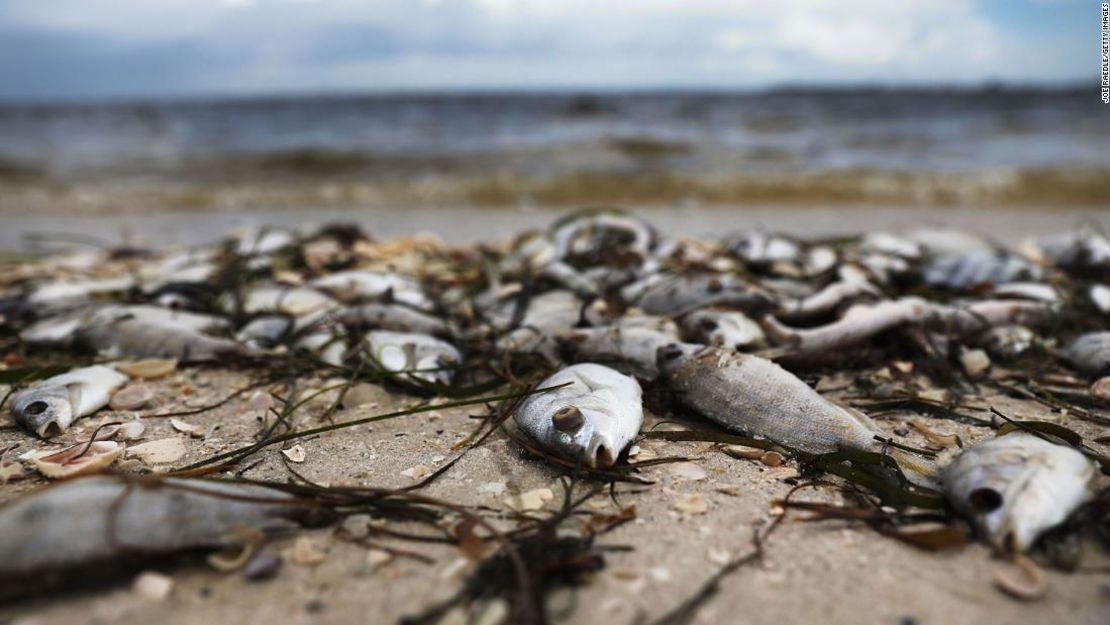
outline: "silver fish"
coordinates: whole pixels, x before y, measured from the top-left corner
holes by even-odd
[[[864,296],[874,299],[882,293],[869,282],[866,272],[852,265],[843,265],[839,271],[839,279],[811,295],[781,305],[776,315],[784,319],[806,319],[826,314],[835,310],[846,302]]]
[[[251,349],[256,350],[263,350],[272,349],[283,342],[292,332],[294,325],[294,321],[291,317],[276,315],[269,315],[255,318],[243,326],[236,334],[236,339]]]
[[[337,320],[347,326],[355,328],[368,328],[427,334],[438,336],[448,336],[452,333],[449,325],[444,320],[413,308],[399,304],[379,303],[368,303],[346,308],[336,315]]]
[[[424,310],[431,310],[435,307],[418,281],[405,275],[369,270],[352,270],[330,274],[313,280],[308,284],[314,288],[328,293],[346,302],[381,301],[394,301]]]
[[[206,335],[191,329],[165,323],[153,323],[127,319],[84,327],[75,333],[75,345],[92,350],[106,358],[170,358],[185,362],[212,361],[244,353],[243,347],[235,341]]]
[[[1097,377],[1110,374],[1110,331],[1085,333],[1076,339],[1060,353],[1072,366],[1085,375],[1092,377]]]
[[[977,524],[995,548],[1022,551],[1028,549],[1042,532],[1064,521],[1070,513],[1090,497],[1090,484],[1097,474],[1095,463],[1074,449],[1051,443],[1027,432],[1014,432],[979,444],[962,452],[942,472],[946,494],[955,509]]]
[[[188,549],[228,547],[245,544],[250,538],[250,530],[269,532],[295,529],[300,521],[310,521],[313,514],[306,506],[298,505],[287,493],[263,487],[192,479],[166,479],[153,482],[117,477],[99,476],[72,480],[23,496],[0,509],[0,578],[8,580],[32,574],[61,573],[67,569],[108,564],[115,560],[142,555],[164,554]]]
[[[386,371],[397,372],[402,371],[440,369],[433,371],[413,371],[404,375],[413,380],[427,382],[449,383],[453,375],[453,371],[445,367],[462,362],[462,355],[453,345],[437,338],[424,334],[396,332],[385,330],[377,330],[367,333],[365,339],[373,365]]]
[[[839,320],[819,327],[802,329],[785,326],[770,316],[763,319],[763,328],[776,343],[789,346],[793,351],[804,353],[840,349],[860,344],[879,334],[909,323],[923,322],[937,315],[937,306],[918,297],[907,297],[896,300],[880,302],[872,305],[857,305],[849,308]]]
[[[308,287],[293,287],[273,284],[253,287],[244,293],[239,304],[242,308],[240,312],[247,315],[278,314],[299,317],[316,314],[336,308],[339,304],[326,294]],[[237,300],[229,294],[221,298],[219,303],[222,310],[229,313],[236,313]]]
[[[753,313],[768,308],[771,303],[768,296],[734,276],[726,274],[704,274],[700,275],[676,275],[653,280],[634,303],[648,315],[678,316],[700,308],[711,306],[729,306],[745,312]]]
[[[628,315],[607,326],[571,329],[561,334],[558,339],[563,351],[571,361],[604,363],[617,370],[647,381],[653,380],[658,376],[657,353],[659,348],[678,341],[678,332],[675,323],[666,318]]]
[[[992,357],[1001,360],[1011,360],[1028,351],[1035,343],[1037,338],[1035,333],[1027,327],[1019,325],[1001,325],[993,328],[982,334],[977,338],[976,343],[987,350]]]
[[[33,387],[14,394],[11,400],[11,412],[16,423],[44,438],[59,434],[67,429],[76,419],[93,413],[108,404],[112,394],[129,380],[128,376],[110,367],[97,365],[71,371],[45,380]]]
[[[641,259],[646,258],[650,251],[655,238],[654,232],[649,224],[633,216],[609,212],[599,212],[593,214],[572,216],[557,222],[552,234],[556,257],[564,260],[574,256],[594,257],[617,250],[622,254],[634,254]]]
[[[729,252],[743,259],[746,263],[754,265],[765,265],[775,262],[797,260],[801,254],[801,246],[791,238],[757,229],[735,235],[728,241],[726,245]]]
[[[539,444],[558,455],[595,467],[613,466],[621,452],[638,435],[643,421],[642,392],[638,381],[608,367],[593,363],[583,363],[564,368],[542,382],[540,388],[571,383],[565,387],[529,396],[518,406],[513,415],[516,424]]]
[[[759,325],[742,313],[737,311],[713,309],[701,309],[683,316],[680,321],[684,338],[689,342],[741,349],[757,347],[765,343],[765,336]]]
[[[817,454],[846,450],[880,452],[884,444],[876,440],[876,435],[889,437],[864,415],[836,404],[822,396],[794,375],[769,360],[719,347],[696,348],[675,345],[662,348],[659,355],[662,378],[671,389],[679,393],[680,401],[704,416],[728,428],[766,439],[805,452]],[[887,453],[895,459],[911,480],[924,485],[934,485],[936,470],[931,462],[896,449],[888,449]]]
[[[930,286],[956,290],[964,290],[982,284],[991,284],[995,285],[1024,280],[1035,280],[1040,278],[1041,272],[1039,268],[1020,257],[1010,253],[992,250],[978,250],[957,254],[947,254],[936,257],[924,267],[922,276],[925,283]]]

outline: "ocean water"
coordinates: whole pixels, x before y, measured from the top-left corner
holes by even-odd
[[[690,197],[711,202],[768,201],[827,197],[892,202],[994,194],[1006,202],[1026,196],[1098,205],[1106,195],[1099,182],[1110,169],[1110,116],[1091,88],[1060,90],[864,90],[725,93],[324,96],[241,100],[0,106],[0,185],[15,189],[0,208],[31,206],[46,193],[64,207],[76,192],[84,202],[221,206],[229,186],[235,186],[238,201],[250,205],[310,204],[333,196],[349,202],[466,201],[470,203],[515,203],[523,197],[561,203],[619,200],[671,202]],[[803,190],[793,180],[818,180]]]
[[[904,171],[971,172],[984,169],[1110,168],[1110,116],[1088,90],[1034,91],[791,91],[748,93],[395,95],[391,97],[313,97],[246,100],[0,106],[0,161],[6,170],[46,174],[59,179],[157,173],[202,173],[223,167],[242,174],[268,169],[315,175],[343,172],[398,175],[483,168],[538,175],[577,171],[622,171],[661,168],[674,172],[893,170]]]

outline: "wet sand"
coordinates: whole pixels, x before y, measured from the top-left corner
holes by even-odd
[[[560,211],[554,209],[510,210],[459,206],[398,208],[296,209],[209,212],[160,210],[143,212],[97,214],[47,211],[31,213],[15,212],[0,213],[0,251],[32,251],[39,235],[64,243],[73,240],[106,243],[128,242],[158,246],[203,244],[217,240],[234,227],[293,226],[306,228],[331,222],[355,222],[379,239],[430,232],[453,244],[500,240],[526,228],[545,228]],[[670,206],[628,206],[664,231],[699,237],[716,237],[725,233],[760,226],[805,237],[847,235],[865,230],[901,232],[909,228],[940,226],[967,229],[1010,244],[1028,236],[1069,229],[1082,224],[1110,225],[1110,206],[1053,208],[854,206],[789,205],[707,206],[689,204]]]

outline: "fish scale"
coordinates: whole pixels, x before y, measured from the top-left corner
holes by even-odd
[[[846,450],[880,452],[884,446],[874,436],[885,434],[865,417],[836,404],[820,395],[801,380],[778,365],[763,358],[716,347],[695,348],[674,346],[662,349],[660,357],[662,372],[670,388],[679,392],[681,401],[706,417],[728,428],[771,440],[782,445],[810,453],[818,454]],[[935,469],[930,462],[909,455],[895,449],[886,451],[908,472],[907,477],[922,485],[932,485]]]

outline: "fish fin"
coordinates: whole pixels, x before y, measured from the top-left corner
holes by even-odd
[[[871,418],[861,411],[851,406],[842,405],[841,407],[847,412],[849,416],[861,424],[870,429],[881,433],[882,431]]]
[[[898,449],[888,449],[887,453],[896,461],[908,480],[914,485],[936,490],[940,489],[940,469],[938,464],[933,460],[926,458]]]

